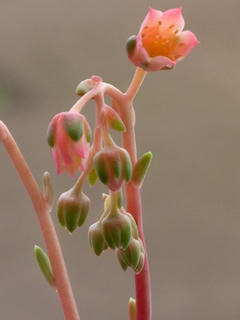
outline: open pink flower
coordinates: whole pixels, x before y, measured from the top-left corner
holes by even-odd
[[[75,112],[63,112],[54,116],[50,123],[48,127],[47,133],[47,137],[48,143],[52,149],[52,153],[55,164],[58,174],[65,170],[73,176],[77,170],[85,171],[85,163],[89,154],[91,135],[91,131],[86,119],[82,114]]]
[[[130,37],[127,43],[127,48],[129,59],[136,65],[148,71],[156,71],[166,69],[170,69],[174,67],[178,61],[182,60],[199,42],[194,34],[190,31],[183,31],[184,25],[184,21],[181,8],[171,9],[164,12],[150,8],[140,28],[138,35]]]

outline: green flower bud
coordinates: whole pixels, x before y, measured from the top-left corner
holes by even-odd
[[[136,186],[141,187],[143,182],[146,175],[152,159],[152,153],[150,152],[148,152],[143,155],[142,156],[136,163],[133,170],[132,181]]]
[[[140,259],[141,250],[141,246],[139,241],[133,238],[132,238],[128,246],[125,250],[123,249],[119,249],[121,257],[126,264],[134,269],[137,267]]]
[[[90,246],[94,251],[97,256],[99,256],[102,252],[103,251],[107,249],[107,243],[106,243],[103,235],[101,223],[99,221],[90,226],[88,234]]]
[[[71,232],[75,230],[77,226],[81,226],[84,223],[87,216],[90,204],[90,201],[88,197],[82,192],[78,194],[73,190],[75,189],[70,189],[62,194],[59,198],[57,206],[57,209],[58,219],[61,225],[65,227]]]
[[[131,224],[129,218],[125,215],[124,215],[118,210],[115,212],[111,212],[103,219],[102,223],[103,233],[105,240],[109,246],[109,247],[113,249],[116,248],[126,248],[129,244],[131,237]]]

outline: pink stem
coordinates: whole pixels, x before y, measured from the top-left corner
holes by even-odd
[[[49,213],[48,206],[31,172],[11,134],[3,122],[0,121],[0,139],[3,143],[25,187],[34,206],[41,229],[46,246],[47,251],[53,271],[54,279],[54,283],[61,301],[64,315],[66,320],[80,320],[76,304],[67,272],[63,256],[56,232],[53,224],[51,216]]]
[[[140,190],[131,182],[125,185],[126,198],[127,204],[127,211],[131,213],[134,217],[138,225],[140,238],[142,239],[145,249],[145,260],[144,267],[140,274],[135,275],[136,299],[136,320],[151,320],[151,293],[150,276],[148,258],[147,250],[145,241],[144,236],[142,216],[142,208]],[[136,144],[133,119],[130,114],[133,112],[133,107],[131,103],[125,109],[125,113],[122,114],[124,123],[125,123],[127,129],[126,133],[123,133],[123,147],[129,152],[133,165],[135,164],[137,159],[136,152]]]
[[[140,190],[130,182],[129,184],[125,184],[125,188],[127,205],[127,211],[133,215],[138,225],[139,230],[139,234],[143,242],[145,249],[145,262],[144,267],[140,274],[135,275],[136,299],[136,320],[151,320],[152,315],[151,298],[151,290],[149,266],[147,250],[144,236],[142,216],[142,207]],[[137,154],[135,132],[134,128],[135,124],[135,113],[132,102],[138,91],[144,79],[146,72],[140,68],[137,68],[135,74],[129,87],[124,95],[117,89],[113,86],[105,84],[105,93],[107,94],[117,101],[120,114],[127,130],[123,135],[123,147],[129,152],[133,165],[133,167],[137,160]]]

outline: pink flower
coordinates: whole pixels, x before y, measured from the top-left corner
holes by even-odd
[[[171,9],[164,12],[150,8],[141,26],[137,36],[131,36],[128,41],[127,44],[128,57],[135,65],[144,69],[147,71],[156,71],[166,69],[170,69],[174,67],[178,61],[182,60],[199,42],[194,34],[190,31],[183,31],[184,25],[185,23],[182,14],[182,8]]]
[[[50,123],[48,127],[47,133],[47,137],[48,143],[52,149],[52,153],[55,164],[58,174],[65,170],[73,176],[77,170],[85,171],[85,163],[87,159],[89,154],[91,135],[91,131],[86,119],[82,114],[75,112],[63,112],[54,116]]]

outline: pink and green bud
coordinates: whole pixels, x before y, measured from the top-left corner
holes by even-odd
[[[59,221],[62,226],[67,228],[70,232],[72,232],[78,227],[82,226],[86,219],[89,209],[90,205],[90,201],[88,197],[82,192],[81,191],[79,195],[73,190],[75,189],[70,189],[62,194],[59,198],[57,206],[57,210],[58,218]]]
[[[109,247],[113,249],[118,248],[127,248],[131,239],[131,224],[129,219],[127,215],[122,214],[119,210],[114,211],[116,212],[110,211],[110,213],[103,219],[102,223],[102,227],[103,233],[105,240]]]
[[[39,266],[41,271],[45,278],[51,286],[54,286],[54,278],[52,269],[48,256],[39,246],[35,245],[34,248],[34,253]]]
[[[49,125],[47,132],[47,139],[48,143],[52,150],[53,157],[58,174],[65,170],[73,176],[77,170],[85,171],[85,165],[89,154],[91,138],[91,131],[88,123],[86,119],[83,115],[76,112],[62,112],[53,117]]]
[[[126,128],[121,118],[117,112],[112,108],[108,106],[104,106],[103,110],[102,111],[102,118],[103,123],[106,122],[107,126],[112,129],[117,131],[124,132],[126,131]]]
[[[80,82],[77,87],[76,89],[76,93],[78,96],[82,96],[95,87],[98,83],[102,81],[102,79],[98,76],[92,76],[91,79],[87,79]]]
[[[137,36],[132,36],[128,39],[126,48],[129,58],[133,64],[147,71],[155,71],[171,69],[175,66],[177,62],[182,60],[199,42],[194,34],[190,31],[183,31],[185,22],[184,21],[181,8],[171,9],[164,12],[150,8],[141,26]]]
[[[133,169],[132,182],[137,186],[140,188],[142,186],[144,179],[146,175],[152,159],[152,153],[150,152],[146,152],[148,153],[143,154],[141,158],[137,161]]]
[[[103,184],[107,185],[110,190],[115,191],[120,189],[123,181],[129,182],[131,178],[132,174],[132,167],[131,160],[128,153],[125,149],[114,146],[109,147],[105,147],[104,149],[97,153],[94,159],[94,165],[97,173],[100,180]]]
[[[97,256],[99,256],[103,251],[107,249],[108,246],[104,238],[102,230],[101,222],[99,221],[90,226],[88,234],[90,246],[94,251]]]

